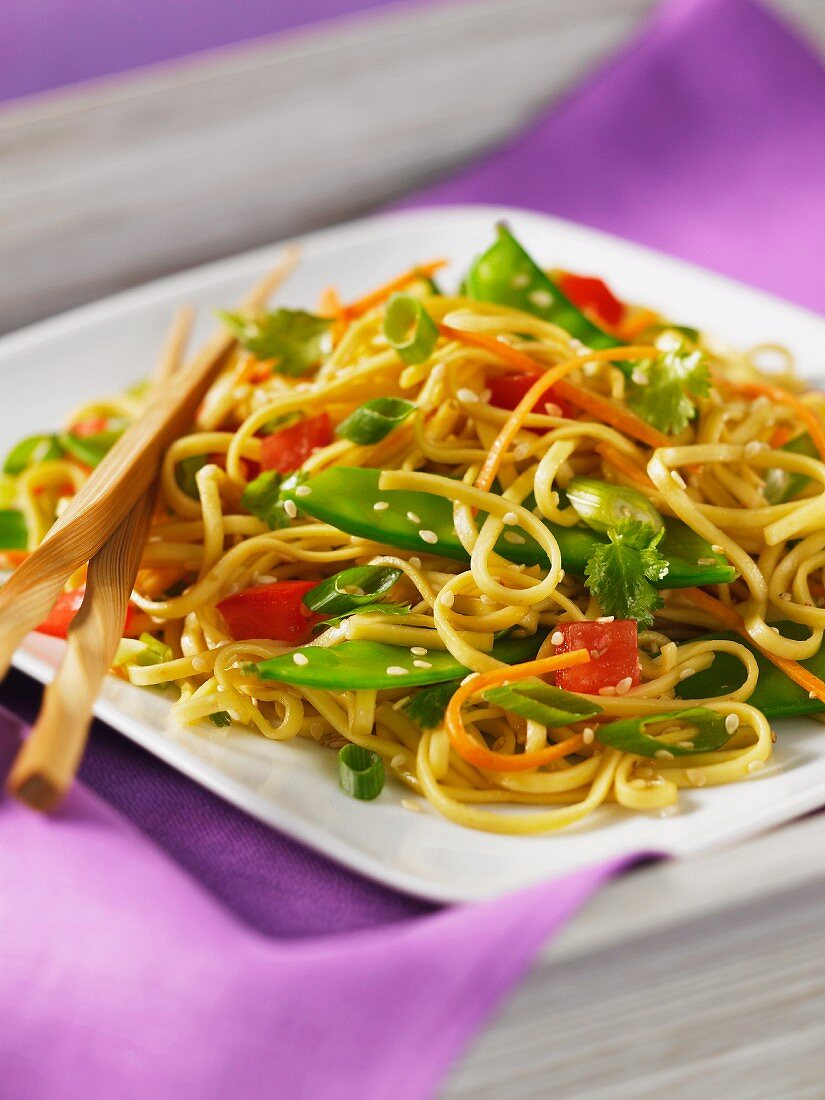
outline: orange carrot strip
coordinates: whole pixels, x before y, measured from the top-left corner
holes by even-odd
[[[328,286],[322,292],[319,298],[318,311],[320,316],[333,318],[333,323],[330,330],[333,347],[337,345],[346,330],[347,322],[343,315],[345,309],[337,289],[333,286]]]
[[[735,611],[699,588],[683,589],[683,594],[688,596],[695,605],[750,642],[771,662],[804,689],[825,703],[825,683],[799,663],[770,653],[753,640],[748,633],[743,618]]]
[[[825,428],[815,412],[795,395],[779,387],[766,383],[736,383],[716,375],[714,381],[746,397],[754,397],[765,396],[776,403],[785,405],[792,409],[807,427],[821,457],[825,462]]]
[[[657,321],[657,314],[652,310],[645,308],[640,308],[631,314],[617,326],[613,330],[617,338],[625,342],[631,342],[648,327]]]
[[[425,277],[430,278],[439,270],[448,264],[448,260],[440,259],[418,265],[406,271],[358,299],[342,307],[339,313],[341,318],[349,321],[359,316],[383,302],[393,293],[402,289],[419,278]]]
[[[546,764],[578,750],[584,743],[582,735],[575,735],[561,742],[533,752],[516,755],[493,751],[475,741],[464,726],[461,714],[461,706],[472,695],[491,687],[549,673],[558,669],[590,662],[590,654],[586,649],[582,649],[520,664],[465,678],[451,699],[445,714],[445,726],[452,746],[465,761],[477,767],[495,771],[524,771]]]
[[[607,442],[599,442],[595,448],[596,452],[604,458],[607,463],[620,473],[629,481],[646,490],[655,488],[647,474],[629,457]]]
[[[583,410],[602,422],[608,424],[627,435],[653,448],[665,447],[671,444],[670,438],[611,400],[583,387],[564,381],[556,388],[560,397]],[[615,352],[612,358],[616,359]]]
[[[638,358],[649,358],[657,352],[654,348],[629,346],[589,352],[558,364],[542,373],[510,415],[491,446],[484,464],[476,480],[476,487],[486,490],[492,485],[504,455],[523,424],[525,419],[541,396],[553,386],[561,397],[565,397],[567,383],[561,381],[565,375],[588,361],[601,361],[630,360]],[[514,352],[525,360],[531,358],[518,351]],[[515,349],[510,348],[504,357],[508,357]],[[611,410],[619,408],[606,402]],[[507,347],[499,341],[492,341],[502,347]],[[665,443],[669,443],[667,437],[661,436]],[[579,387],[572,387],[575,392],[579,393]]]
[[[438,327],[442,336],[484,350],[488,351],[517,369],[521,373],[541,375],[544,369],[543,365],[524,352],[497,338],[480,333],[458,329],[441,323]],[[580,363],[584,361],[583,357],[576,361]]]
[[[780,449],[791,439],[794,434],[794,429],[786,425],[778,425],[775,429],[769,442],[772,449]]]

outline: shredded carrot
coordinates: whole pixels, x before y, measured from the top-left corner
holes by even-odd
[[[345,309],[337,289],[333,286],[327,286],[320,295],[318,305],[319,316],[333,318],[333,323],[331,327],[331,335],[333,347],[337,345],[346,330],[347,322],[343,315]]]
[[[750,642],[771,662],[810,694],[825,702],[825,683],[798,662],[774,655],[763,648],[748,634],[744,619],[735,611],[699,588],[691,588],[682,590],[695,605]]]
[[[794,434],[794,429],[786,425],[778,425],[775,429],[769,441],[771,449],[780,449],[791,439]]]
[[[448,264],[448,260],[440,259],[418,265],[406,271],[360,298],[340,308],[338,316],[343,320],[350,321],[385,301],[390,295],[402,289],[417,279],[424,278],[430,278],[439,270]]]
[[[718,384],[726,387],[746,397],[754,397],[764,396],[777,403],[786,405],[794,411],[802,422],[806,425],[811,436],[823,461],[825,461],[825,427],[812,408],[790,392],[772,384],[760,382],[736,383],[716,375],[715,380]]]
[[[589,361],[609,361],[648,358],[657,353],[655,349],[643,346],[606,349],[589,352],[558,364],[541,374],[510,415],[489,450],[488,455],[476,480],[476,487],[487,491],[494,481],[504,455],[529,414],[540,397],[551,387],[555,388],[561,398],[565,398],[568,384],[562,381],[565,375]],[[530,357],[509,347],[502,357],[513,363],[511,352],[532,363],[534,371],[537,364]],[[492,340],[493,347],[508,348],[500,341]],[[617,407],[605,401],[609,409],[621,412]],[[660,436],[665,444],[669,443],[668,437]],[[477,334],[472,334],[475,339],[467,342],[476,343]],[[571,387],[578,394],[580,387]],[[460,330],[449,330],[451,335]],[[658,441],[654,446],[664,445]],[[582,393],[590,393],[582,389]]]
[[[658,318],[656,313],[646,308],[641,308],[634,311],[617,326],[613,330],[617,338],[625,342],[631,342],[646,329],[657,322]]]
[[[541,375],[543,371],[543,366],[529,355],[515,348],[511,345],[497,338],[480,333],[458,329],[441,323],[438,328],[442,336],[490,352],[503,361],[513,366],[521,373]],[[577,362],[584,362],[580,357]]]
[[[671,439],[613,401],[585,388],[565,381],[557,387],[559,396],[604,423],[608,424],[627,435],[653,448],[665,447],[671,444]],[[615,350],[612,358],[616,359]]]
[[[477,767],[495,771],[524,771],[552,762],[580,749],[584,743],[582,735],[575,735],[561,742],[533,752],[515,755],[497,752],[478,743],[465,728],[461,714],[462,704],[473,695],[488,688],[546,674],[561,668],[588,663],[591,657],[587,650],[582,649],[495,670],[466,678],[451,698],[445,714],[445,726],[452,746],[465,761]]]
[[[649,491],[655,488],[645,471],[628,456],[607,442],[599,442],[595,448],[596,452],[605,459],[605,461],[628,480],[639,487]]]

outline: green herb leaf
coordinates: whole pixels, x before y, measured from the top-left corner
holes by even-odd
[[[133,659],[133,663],[142,666],[149,666],[166,662],[172,660],[173,654],[171,648],[148,633],[142,633],[139,640],[144,646],[144,650],[136,654]]]
[[[338,753],[339,783],[343,791],[356,799],[369,801],[377,798],[385,784],[385,771],[383,760],[376,753],[354,744],[347,744]]]
[[[538,722],[546,726],[562,726],[591,717],[602,712],[600,706],[575,694],[542,682],[521,684],[517,686],[505,685],[493,688],[483,693],[484,699],[524,718]]]
[[[63,455],[63,450],[55,434],[41,434],[29,437],[23,440],[15,446],[6,458],[3,467],[3,473],[11,475],[16,475],[20,473],[30,464],[60,459]]]
[[[403,616],[409,614],[411,609],[409,604],[395,604],[382,602],[354,608],[337,616],[325,619],[318,623],[313,629],[317,630],[331,626],[338,626],[344,619],[356,614],[364,615],[371,614],[380,614],[386,616]]]
[[[283,477],[277,470],[270,470],[262,473],[247,486],[241,497],[241,506],[264,522],[272,530],[287,527],[291,522],[284,509],[283,502],[280,498],[280,493]]]
[[[663,518],[643,494],[631,488],[585,477],[574,477],[569,483],[566,490],[568,500],[578,514],[588,526],[597,531],[606,533],[628,520],[635,520],[648,526],[654,535],[664,527]]]
[[[324,338],[332,323],[332,319],[320,317],[303,311],[282,309],[254,318],[221,311],[218,316],[233,333],[241,344],[259,359],[276,359],[275,373],[297,377],[312,369],[322,358],[324,350]]]
[[[648,423],[666,434],[679,434],[696,415],[696,405],[692,399],[707,396],[711,383],[708,367],[701,350],[686,351],[682,344],[653,359],[639,364],[633,369],[633,376],[644,375],[644,381],[641,385],[631,379],[627,384],[627,406]]]
[[[653,612],[664,604],[653,585],[662,580],[668,573],[668,564],[657,548],[664,530],[655,533],[645,524],[634,521],[625,521],[609,531],[610,541],[595,548],[589,556],[585,571],[587,587],[599,602],[604,613],[623,619],[635,619],[642,628],[649,626],[653,620]]]
[[[84,436],[80,436],[70,432],[60,436],[60,443],[66,452],[83,464],[95,468],[123,433],[122,430],[111,430]]]
[[[336,434],[360,445],[374,444],[384,439],[392,430],[403,422],[416,408],[414,403],[400,398],[388,397],[379,397],[364,403],[346,418],[336,429]]]
[[[725,717],[708,708],[699,707],[670,713],[653,715],[642,718],[625,719],[599,726],[596,731],[596,737],[603,744],[640,756],[653,757],[658,753],[666,752],[675,757],[714,751],[724,745],[732,737],[725,727]],[[672,726],[675,721],[684,727],[674,734],[652,736],[644,732],[648,726]]]
[[[208,719],[217,727],[228,727],[231,723],[231,719],[229,713],[226,711],[219,711],[208,714]]]
[[[175,471],[175,479],[178,486],[186,495],[196,500],[199,496],[196,478],[198,471],[209,462],[205,455],[194,455],[182,459],[177,465]]]
[[[434,728],[440,725],[443,719],[450,700],[460,684],[461,680],[451,680],[424,688],[418,692],[405,703],[403,710],[412,721],[422,730]]]
[[[344,570],[326,580],[308,592],[303,598],[303,603],[314,613],[335,616],[342,616],[375,604],[388,592],[401,576],[401,570],[383,566],[359,566]]]
[[[410,294],[394,294],[387,303],[383,325],[384,336],[405,363],[412,365],[424,362],[431,356],[438,339],[438,329],[421,302]]]
[[[28,544],[27,526],[24,514],[19,509],[0,509],[0,550],[13,550],[26,549]]]

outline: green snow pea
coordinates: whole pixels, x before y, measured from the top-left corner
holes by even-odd
[[[748,702],[771,719],[817,713],[825,710],[825,704],[818,699],[809,698],[808,693],[768,660],[752,645],[733,633],[719,633],[708,636],[709,640],[725,639],[738,641],[747,646],[755,656],[759,667],[758,683]],[[683,699],[707,698],[728,693],[741,686],[745,678],[743,666],[732,654],[717,653],[712,665],[676,685],[676,695]],[[820,678],[825,677],[825,646],[816,655],[800,664]],[[800,639],[808,636],[808,630],[800,624],[784,621],[776,624],[785,637]]]
[[[368,468],[331,467],[305,482],[282,490],[282,498],[294,501],[299,510],[347,533],[417,553],[434,554],[465,562],[470,559],[454,530],[452,505],[445,498],[428,493],[402,490],[383,491],[378,488],[380,471]],[[713,552],[711,545],[678,520],[667,519],[659,550],[669,563],[669,572],[656,586],[663,589],[731,582],[737,574],[724,557]],[[558,541],[564,569],[582,577],[589,557],[595,547],[607,541],[607,536],[584,527],[565,527],[545,523]],[[519,533],[524,541],[516,544],[508,540],[506,531],[498,540],[495,551],[514,564],[548,564],[544,551],[532,537]],[[421,530],[434,532],[437,540],[431,544],[420,537]],[[377,510],[375,504],[388,504]]]
[[[805,474],[787,471],[779,468],[765,470],[765,479],[764,495],[770,504],[782,503],[792,499],[809,484],[810,480]],[[819,453],[809,433],[804,433],[784,444],[780,449],[787,452],[813,458],[819,458]]]
[[[85,465],[92,467],[96,467],[124,432],[120,430],[107,430],[86,436],[82,436],[69,432],[60,436],[60,443],[66,452]]]
[[[17,509],[0,509],[0,550],[9,550],[26,549],[28,544],[27,527],[23,513]]]
[[[379,690],[429,685],[459,679],[469,671],[447,652],[430,650],[424,660],[414,656],[409,648],[365,640],[351,640],[331,647],[305,646],[246,668],[261,679],[331,690],[374,689]],[[494,643],[490,654],[509,665],[528,660],[535,655],[546,635],[539,633],[525,639],[507,638]],[[294,658],[296,654],[304,655],[306,663],[296,664]],[[418,667],[425,662],[429,667]]]
[[[622,342],[595,325],[565,295],[555,281],[542,270],[522,247],[505,225],[498,225],[498,239],[488,250],[475,260],[465,279],[465,288],[468,298],[504,305],[537,316],[562,328],[591,348],[608,348],[621,346]]]

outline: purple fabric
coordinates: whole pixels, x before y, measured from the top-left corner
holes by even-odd
[[[243,816],[97,724],[76,792],[61,815],[47,822],[6,803],[0,807],[0,1004],[6,1024],[0,1032],[1,1094],[22,1098],[223,1096],[426,1098],[544,941],[617,866],[606,866],[488,904],[435,911],[359,879]],[[825,74],[801,42],[768,14],[744,0],[677,0],[663,9],[634,45],[507,149],[453,181],[429,190],[423,201],[504,201],[567,215],[705,263],[816,307],[825,302],[825,212],[820,201],[825,152]],[[38,693],[24,678],[12,675],[0,689],[0,702],[31,716]],[[7,741],[20,734],[14,718],[2,716]]]
[[[0,38],[0,101],[34,93],[271,34],[291,30],[312,23],[381,7],[399,0],[201,0],[5,0]]]

